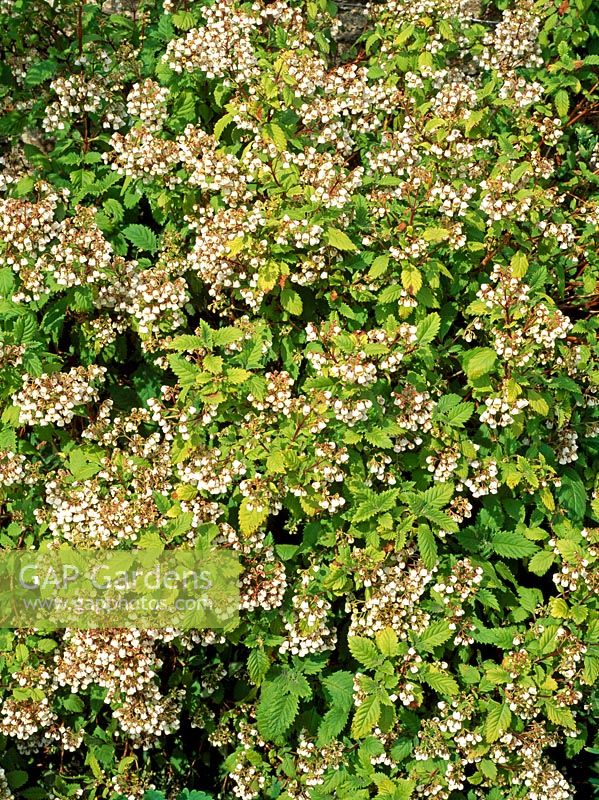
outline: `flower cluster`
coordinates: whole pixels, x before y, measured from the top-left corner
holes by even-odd
[[[102,630],[0,630],[0,795],[183,800],[196,794],[227,800],[399,797],[423,800],[571,800],[578,759],[595,749],[599,532],[599,488],[594,471],[599,423],[596,293],[599,279],[595,35],[599,20],[590,0],[554,4],[524,0],[381,0],[356,13],[322,0],[227,0],[212,3],[60,0],[12,3],[0,0],[0,39],[6,62],[0,106],[0,387],[0,546],[8,552],[72,546],[97,551],[216,549],[238,563],[226,624],[216,601],[209,628],[127,628],[110,619]]]
[[[22,377],[22,389],[13,396],[13,401],[19,410],[19,423],[25,425],[49,425],[54,424],[61,428],[68,425],[82,407],[98,398],[98,390],[94,384],[100,382],[106,374],[106,368],[93,365],[87,368],[75,367],[66,373],[58,372],[34,377],[24,373]]]

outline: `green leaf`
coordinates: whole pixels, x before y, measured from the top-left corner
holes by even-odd
[[[548,717],[553,723],[561,726],[569,730],[576,730],[577,727],[575,719],[570,709],[561,707],[552,701],[548,700],[545,703],[545,708]]]
[[[76,480],[83,481],[92,477],[101,470],[101,464],[91,460],[89,456],[80,448],[76,448],[69,453],[69,470]]]
[[[539,576],[543,575],[547,572],[554,562],[555,558],[554,554],[550,551],[540,550],[539,552],[535,553],[528,563],[528,570]]]
[[[476,348],[467,351],[463,357],[463,367],[469,379],[476,379],[486,374],[492,370],[495,364],[497,357],[495,350],[488,348]]]
[[[238,385],[245,382],[251,377],[252,377],[252,373],[245,369],[237,367],[234,367],[227,370],[226,375],[228,382],[234,385]]]
[[[324,715],[318,729],[318,735],[317,742],[319,746],[328,744],[338,737],[347,724],[351,708],[351,704],[346,707],[336,705],[329,709]]]
[[[336,228],[328,228],[326,234],[326,238],[329,245],[341,251],[354,251],[358,249],[352,240],[342,231]]]
[[[337,737],[346,726],[353,703],[353,688],[354,674],[346,671],[338,671],[326,677],[323,681],[323,686],[332,706],[325,714],[318,729],[318,745],[327,744]]]
[[[251,681],[256,685],[260,685],[267,673],[270,666],[270,661],[268,655],[261,649],[253,649],[248,656],[247,665],[248,671]]]
[[[348,646],[351,653],[356,660],[365,667],[370,669],[374,669],[382,662],[382,657],[375,645],[372,641],[363,637],[348,637]]]
[[[291,726],[298,713],[299,707],[299,698],[297,694],[283,692],[278,682],[263,684],[261,698],[257,708],[256,716],[258,731],[267,740],[276,740]]]
[[[383,275],[387,270],[389,262],[389,255],[380,255],[375,258],[372,263],[369,270],[368,275],[368,279],[375,280]]]
[[[524,558],[531,556],[537,552],[539,548],[531,541],[527,539],[521,534],[514,531],[501,531],[494,534],[491,541],[491,546],[494,552],[504,557],[517,559]]]
[[[526,254],[518,251],[512,258],[510,264],[512,273],[514,277],[521,278],[525,276],[528,269],[528,260]]]
[[[489,759],[483,759],[478,766],[481,773],[486,777],[494,781],[497,777],[498,772],[497,767],[494,762]]]
[[[416,642],[419,648],[427,651],[431,651],[439,645],[443,644],[450,639],[453,634],[446,620],[439,620],[432,623],[422,633],[418,634]]]
[[[8,298],[12,295],[14,287],[14,271],[9,267],[3,267],[0,271],[0,295],[5,298]]]
[[[196,23],[194,15],[189,11],[182,10],[172,15],[171,20],[173,24],[179,29],[185,31],[191,30],[195,25]]]
[[[584,484],[576,472],[572,468],[567,468],[561,478],[561,486],[558,490],[558,495],[560,503],[568,513],[571,520],[582,524],[586,512],[587,498],[587,493]]]
[[[177,377],[181,386],[184,387],[190,387],[194,385],[200,372],[197,366],[192,364],[182,357],[172,354],[167,357],[170,366],[172,370]]]
[[[168,349],[175,350],[179,352],[192,351],[205,349],[205,342],[200,336],[185,334],[176,337],[170,342],[167,345]]]
[[[458,685],[454,678],[448,673],[433,665],[430,664],[420,671],[420,678],[434,690],[442,694],[452,696],[458,693],[459,689]]]
[[[439,509],[450,502],[454,494],[454,485],[448,481],[444,483],[437,483],[422,493],[422,499],[424,502],[425,506],[431,507]]]
[[[554,97],[554,101],[557,113],[561,119],[567,118],[570,106],[570,100],[568,92],[563,89],[559,89],[556,93]]]
[[[363,435],[366,441],[376,447],[384,449],[391,449],[393,446],[393,442],[389,436],[381,429],[375,427]]]
[[[499,739],[504,732],[508,730],[511,721],[512,715],[509,707],[506,703],[500,704],[494,701],[490,701],[488,712],[485,722],[485,738],[487,742],[492,743]]]
[[[343,705],[350,705],[353,701],[353,691],[354,673],[347,671],[341,670],[330,674],[323,679],[323,686],[333,702]]]
[[[392,657],[398,654],[399,644],[397,634],[392,628],[388,627],[380,631],[375,634],[376,643],[383,656]]]
[[[275,144],[279,150],[285,150],[287,143],[287,139],[281,127],[275,123],[265,123],[263,130],[266,134]]]
[[[389,303],[394,302],[398,300],[404,295],[404,291],[403,287],[396,284],[392,284],[383,288],[380,292],[378,296],[379,302],[384,303]]]
[[[431,530],[425,525],[419,526],[417,535],[418,545],[423,562],[428,569],[432,569],[436,566],[438,559],[437,547],[435,537]]]
[[[470,419],[474,411],[474,404],[470,402],[458,402],[457,404],[450,407],[445,410],[444,413],[437,415],[443,423],[451,426],[452,427],[463,427],[466,422]]]
[[[433,341],[439,332],[441,321],[439,315],[436,313],[431,313],[417,325],[417,339],[420,345],[426,345]]]
[[[218,346],[225,347],[243,338],[243,331],[238,328],[230,326],[228,326],[212,331],[212,336],[213,346]]]
[[[284,309],[294,316],[298,316],[301,315],[303,308],[302,300],[297,292],[285,285],[281,292],[281,303]]]
[[[395,792],[393,796],[393,800],[411,800],[412,796],[417,784],[414,780],[399,778],[394,778],[395,788]]]
[[[220,375],[222,372],[224,362],[222,357],[213,355],[208,355],[204,357],[203,364],[204,369],[212,374],[216,375]]]
[[[213,130],[213,134],[214,138],[218,141],[222,135],[224,131],[234,120],[234,114],[228,113],[218,119],[215,124]]]
[[[437,243],[441,242],[449,238],[450,231],[444,228],[438,227],[424,229],[422,234],[422,238],[426,241],[430,242]]]
[[[379,700],[375,695],[365,697],[360,706],[356,709],[352,723],[352,734],[354,738],[363,738],[369,734],[378,722],[380,717],[380,704]]]
[[[390,510],[396,505],[399,492],[399,490],[392,489],[378,493],[370,492],[366,500],[362,501],[358,506],[353,516],[353,522],[356,523],[364,521]]]
[[[413,267],[402,269],[401,278],[403,287],[410,293],[414,294],[418,293],[422,286],[422,274],[417,268]]]
[[[146,251],[153,253],[158,249],[158,241],[155,233],[145,226],[138,224],[132,224],[125,227],[122,231],[123,235],[139,250]]]
[[[260,509],[257,509],[252,501],[247,497],[242,500],[239,510],[239,523],[242,534],[248,536],[255,532],[267,518],[269,514],[269,508],[264,506]]]
[[[41,61],[38,61],[29,68],[25,77],[25,85],[29,87],[34,87],[53,77],[56,73],[58,68],[58,63],[54,60],[45,60]]]

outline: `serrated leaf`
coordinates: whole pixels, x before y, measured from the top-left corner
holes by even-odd
[[[329,709],[324,715],[318,729],[318,735],[317,742],[319,746],[328,744],[338,737],[347,724],[349,717],[351,706],[343,707],[336,705]]]
[[[268,455],[266,463],[268,471],[276,473],[285,473],[286,467],[285,453],[281,450],[273,450]]]
[[[243,338],[243,331],[230,325],[229,327],[225,327],[212,331],[213,346],[227,346]]]
[[[281,292],[281,303],[284,309],[293,315],[297,316],[301,315],[303,308],[302,300],[297,292],[285,285]]]
[[[33,63],[26,73],[24,81],[25,85],[29,87],[37,86],[55,75],[58,67],[57,61],[52,60],[46,60]]]
[[[584,484],[578,475],[574,470],[569,468],[565,472],[561,478],[561,486],[558,490],[558,494],[560,503],[569,513],[568,515],[571,520],[582,523],[586,512],[587,494]]]
[[[533,555],[528,564],[528,570],[536,575],[541,576],[547,572],[554,562],[555,558],[554,554],[551,551],[541,550]]]
[[[275,144],[279,150],[285,150],[287,143],[287,139],[281,127],[275,123],[265,123],[263,130],[266,134]]]
[[[205,343],[201,337],[193,335],[185,334],[176,337],[170,342],[167,345],[168,349],[175,350],[179,352],[201,350],[205,348]]]
[[[173,354],[166,357],[172,370],[177,377],[182,388],[183,387],[189,387],[195,385],[196,380],[200,372],[198,368],[182,357]]]
[[[500,611],[500,607],[497,599],[493,593],[489,590],[483,587],[478,589],[476,595],[476,599],[484,606],[492,608],[496,611]]]
[[[103,208],[106,214],[116,223],[120,223],[124,217],[124,210],[122,205],[115,198],[109,198],[103,202]]]
[[[375,635],[376,644],[380,651],[384,656],[391,657],[397,654],[398,650],[398,640],[397,633],[391,628],[387,627],[381,631],[378,631]]]
[[[381,514],[389,510],[395,506],[399,494],[398,490],[393,489],[377,493],[371,492],[367,499],[361,502],[354,513],[353,520],[355,523],[365,521],[376,515]]]
[[[155,233],[144,225],[136,224],[131,224],[122,229],[122,233],[134,246],[140,250],[154,253],[158,248],[158,241]]]
[[[437,483],[422,493],[422,499],[427,506],[439,508],[449,503],[453,497],[454,493],[454,487],[452,483],[446,482],[444,483]]]
[[[422,560],[427,568],[431,569],[435,567],[438,560],[437,547],[435,537],[431,530],[426,526],[420,526],[417,535],[418,545]]]
[[[474,404],[470,402],[461,402],[446,412],[444,421],[452,427],[462,427],[471,417],[474,411]]]
[[[515,253],[510,262],[511,271],[514,277],[521,278],[525,276],[528,269],[528,260],[526,254],[521,252]]]
[[[595,656],[584,656],[584,662],[583,679],[586,684],[593,685],[599,676],[599,657]]]
[[[421,289],[423,281],[422,280],[422,275],[418,269],[414,267],[402,269],[401,277],[402,283],[405,290],[412,294],[416,294]]]
[[[508,730],[512,716],[509,706],[506,704],[500,704],[494,701],[490,701],[488,713],[485,722],[485,738],[487,742],[492,743],[498,740],[504,732]]]
[[[436,313],[431,313],[417,325],[417,329],[416,333],[417,339],[420,345],[426,345],[433,341],[439,332],[441,321],[439,315]]]
[[[557,113],[561,119],[567,118],[570,106],[570,100],[568,92],[563,89],[559,89],[556,93],[554,97],[554,101]]]
[[[417,784],[414,780],[401,778],[394,778],[395,788],[395,792],[392,800],[411,800],[412,797]]]
[[[214,126],[213,130],[213,134],[214,138],[218,141],[222,135],[225,129],[234,121],[234,117],[232,113],[228,113],[218,119]]]
[[[551,701],[547,700],[545,703],[545,708],[547,713],[547,717],[555,724],[559,725],[569,730],[576,730],[577,726],[571,710],[560,706]]]
[[[497,777],[498,772],[497,767],[494,762],[489,759],[483,759],[478,766],[481,773],[486,777],[494,781]]]
[[[326,239],[329,245],[341,251],[354,251],[358,249],[354,243],[346,233],[336,228],[328,228],[326,232]]]
[[[446,620],[439,620],[432,623],[421,633],[417,637],[417,646],[421,649],[428,651],[432,651],[436,647],[448,641],[451,637],[452,633]]]
[[[260,526],[267,518],[269,514],[269,508],[264,506],[259,509],[256,508],[250,499],[244,497],[239,509],[239,524],[241,532],[246,536],[250,535],[257,530]]]
[[[380,717],[380,702],[376,696],[372,695],[366,697],[361,704],[356,710],[352,723],[352,734],[354,738],[363,738],[369,734],[378,722]]]
[[[252,376],[251,372],[245,369],[237,367],[234,367],[227,370],[226,375],[227,380],[233,385],[239,385],[247,381]]]
[[[449,238],[450,233],[447,229],[438,227],[428,228],[423,231],[422,236],[423,239],[428,242],[438,243],[443,241]]]
[[[454,678],[448,673],[433,665],[428,664],[420,673],[420,678],[434,690],[442,694],[452,696],[458,693],[459,689],[458,685]]]
[[[189,11],[181,10],[171,16],[172,24],[179,29],[185,31],[191,30],[195,24],[195,16]]]
[[[203,361],[203,368],[212,374],[216,375],[220,375],[222,372],[224,362],[222,357],[213,355],[206,355]]]
[[[338,671],[326,677],[323,681],[323,686],[332,706],[324,716],[318,730],[318,745],[324,745],[336,738],[346,725],[353,702],[353,688],[354,674],[347,671]]]
[[[354,674],[345,670],[340,670],[326,676],[323,680],[323,685],[326,691],[334,702],[343,705],[350,705],[353,701],[353,690]]]
[[[282,692],[279,683],[268,683],[263,685],[261,698],[257,708],[256,716],[257,726],[260,733],[267,741],[278,739],[291,725],[297,716],[299,708],[299,699],[297,694]]]
[[[492,370],[497,360],[497,355],[494,349],[488,348],[474,348],[463,355],[463,365],[466,375],[471,379],[476,379],[486,374]]]
[[[79,481],[83,481],[92,477],[102,469],[101,465],[95,461],[91,460],[89,456],[79,447],[69,452],[69,469],[74,478]]]
[[[521,534],[514,531],[501,531],[494,534],[491,541],[491,546],[494,552],[504,557],[517,559],[524,558],[534,555],[538,550],[538,546],[531,541],[527,539]]]
[[[387,270],[389,262],[389,255],[381,255],[376,257],[373,261],[371,265],[368,273],[368,277],[370,280],[374,280],[382,276]]]
[[[370,640],[363,637],[356,637],[352,636],[348,638],[348,647],[353,657],[363,666],[370,669],[374,669],[382,662],[382,657],[374,643]]]
[[[270,661],[268,655],[261,649],[253,649],[248,656],[247,665],[248,671],[251,681],[256,685],[260,685],[267,673],[270,666]]]
[[[378,296],[379,303],[389,303],[394,302],[400,299],[404,294],[404,289],[400,286],[396,284],[391,285],[387,286],[381,290]]]
[[[393,443],[389,436],[384,431],[379,428],[373,428],[363,435],[366,441],[376,447],[379,447],[383,449],[390,449],[393,447]]]

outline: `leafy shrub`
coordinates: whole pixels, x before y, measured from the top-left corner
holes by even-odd
[[[565,800],[588,785],[597,707],[591,690],[599,673],[597,452],[599,443],[597,317],[599,150],[597,127],[598,12],[591,0],[479,3],[475,0],[392,0],[371,6],[365,32],[355,46],[339,54],[336,8],[326,1],[85,4],[70,0],[2,0],[3,87],[0,132],[4,142],[1,188],[2,548],[33,547],[51,540],[93,547],[170,546],[202,540],[237,551],[243,563],[241,624],[227,631],[2,631],[1,796],[24,798],[110,797],[339,798]]]

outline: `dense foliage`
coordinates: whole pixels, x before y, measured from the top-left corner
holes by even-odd
[[[594,467],[599,449],[597,310],[599,194],[599,11],[593,1],[390,0],[372,5],[359,42],[339,52],[337,10],[326,0],[95,3],[72,0],[0,0],[2,49],[0,309],[2,548],[33,547],[49,541],[104,548],[208,542],[237,551],[243,564],[240,625],[230,630],[0,631],[0,797],[5,798],[204,798],[514,800],[561,800],[591,794],[599,667],[599,501]]]

